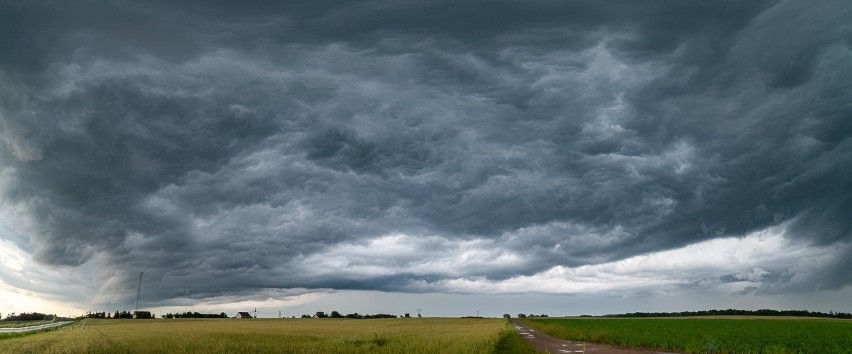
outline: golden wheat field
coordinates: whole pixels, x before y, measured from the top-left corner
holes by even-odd
[[[363,320],[341,319],[184,319],[162,320],[85,320],[54,330],[18,337],[0,338],[0,352],[7,353],[491,353],[498,352],[499,343],[515,333],[505,319],[451,319],[423,318],[419,319],[375,319]]]

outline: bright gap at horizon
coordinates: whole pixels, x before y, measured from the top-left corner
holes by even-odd
[[[806,294],[793,299],[776,297],[771,294],[745,297],[740,289],[760,286],[761,277],[769,273],[758,265],[775,264],[793,264],[803,268],[831,254],[824,249],[813,247],[801,248],[786,241],[783,236],[784,227],[775,227],[738,238],[733,237],[709,240],[680,248],[627,258],[619,261],[576,267],[557,266],[540,273],[497,281],[462,279],[447,281],[442,293],[399,293],[368,291],[298,290],[298,296],[271,292],[265,300],[240,300],[238,296],[204,299],[178,299],[184,305],[141,307],[158,315],[187,312],[215,313],[226,312],[231,317],[240,311],[257,312],[260,318],[289,317],[306,314],[313,315],[316,311],[367,314],[387,313],[401,316],[422,309],[425,317],[456,317],[480,314],[486,317],[498,317],[505,313],[547,314],[553,316],[600,315],[633,312],[671,312],[734,308],[752,310],[767,308],[782,310],[845,311],[850,309],[824,308],[817,299],[842,299],[852,292]],[[39,312],[75,316],[90,312],[132,311],[134,298],[129,300],[127,308],[105,309],[87,309],[71,306],[34,292],[20,291],[0,281],[0,309],[15,309],[7,312]],[[25,252],[12,243],[0,239],[0,262],[13,271],[23,275],[29,270],[42,268]],[[42,269],[39,276],[43,280],[66,277],[68,273]],[[641,297],[640,306],[619,304]],[[719,277],[728,274],[734,274],[729,282],[719,282]],[[749,272],[730,273],[742,268],[751,268]],[[142,303],[144,305],[144,281]]]

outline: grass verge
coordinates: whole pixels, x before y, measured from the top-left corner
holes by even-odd
[[[541,353],[530,343],[519,334],[511,322],[507,321],[506,328],[502,329],[500,339],[497,343],[494,352],[496,354],[537,354]]]

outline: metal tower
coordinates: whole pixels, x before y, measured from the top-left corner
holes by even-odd
[[[141,290],[142,278],[144,274],[144,272],[140,272],[139,278],[139,282],[137,290],[137,294],[136,301],[135,310],[138,311],[139,311],[139,307],[141,295]]]

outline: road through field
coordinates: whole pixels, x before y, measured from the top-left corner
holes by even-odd
[[[675,354],[670,353],[639,349],[630,349],[620,348],[608,345],[587,342],[569,341],[550,336],[525,325],[519,321],[513,319],[512,321],[518,332],[522,336],[539,350],[549,353],[583,353],[606,354]]]
[[[4,333],[23,332],[43,329],[56,327],[71,323],[74,321],[61,321],[59,322],[52,323],[41,325],[24,327],[12,328],[0,328],[0,333]]]

